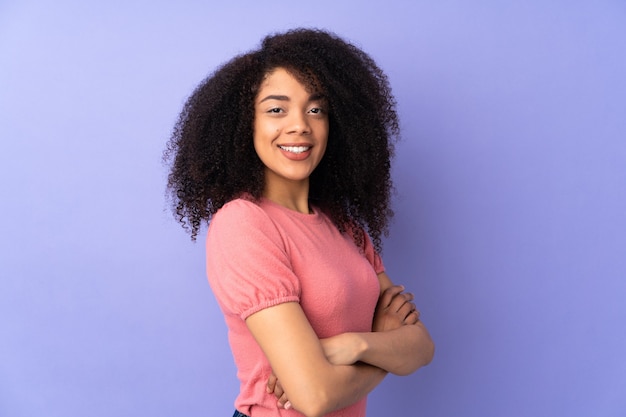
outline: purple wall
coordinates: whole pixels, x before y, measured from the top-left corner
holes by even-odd
[[[498,1],[399,1],[376,5],[360,1],[290,3],[279,10],[276,2],[151,2],[5,1],[0,6],[0,191],[0,416],[94,417],[127,416],[230,416],[237,386],[223,321],[204,277],[204,243],[191,244],[164,204],[165,169],[160,163],[161,151],[183,102],[198,82],[219,63],[254,46],[265,33],[297,26],[315,26],[330,29],[362,46],[389,74],[403,122],[403,141],[398,145],[394,173],[398,190],[395,221],[383,255],[391,277],[416,291],[424,320],[438,345],[434,363],[410,377],[389,377],[370,398],[370,415],[461,416],[617,416],[626,414],[626,301],[626,7],[622,1],[528,1],[510,6]]]

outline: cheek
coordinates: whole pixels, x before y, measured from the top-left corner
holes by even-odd
[[[264,162],[267,157],[267,155],[271,152],[271,148],[273,145],[274,138],[278,137],[277,136],[276,131],[278,130],[273,127],[268,127],[267,125],[261,126],[256,125],[253,134],[253,146],[258,157]]]
[[[257,125],[255,124],[254,123],[253,130],[253,144],[254,148],[258,155],[259,147],[259,146],[261,142],[261,138],[262,134]]]
[[[257,120],[254,124],[253,130],[253,134],[261,140],[265,139],[266,140],[270,139],[276,135],[280,132],[280,125],[276,121],[270,120]]]
[[[323,143],[324,151],[324,153],[326,149],[328,144],[328,139],[329,131],[328,126],[326,126],[322,135],[322,137],[321,142]]]
[[[266,134],[264,130],[263,125],[255,121],[253,125],[253,141],[255,149],[258,151],[258,146],[262,143],[263,139],[263,138]]]

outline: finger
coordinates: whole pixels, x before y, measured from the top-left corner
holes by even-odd
[[[410,313],[416,309],[415,305],[411,302],[409,301],[405,301],[405,303],[401,305],[395,313],[396,314],[401,317],[403,321]]]
[[[405,317],[411,312],[415,310],[416,310],[416,306],[412,301],[408,300],[405,297],[405,300],[403,304],[398,307],[394,307],[398,309],[397,310],[396,313],[404,318]],[[397,301],[397,305],[399,305],[401,301]]]
[[[266,388],[267,393],[273,393],[275,389],[277,380],[277,378],[273,373],[269,376]]]
[[[380,308],[387,308],[395,297],[403,291],[404,287],[400,285],[393,285],[385,290],[380,297],[378,303]]]
[[[389,307],[390,310],[395,312],[399,312],[404,305],[409,302],[413,300],[413,294],[409,293],[401,293],[395,295],[390,304]]]
[[[279,408],[286,408],[288,402],[290,404],[288,400],[287,396],[284,392],[279,398],[277,402]]]
[[[279,398],[286,394],[285,393],[285,392],[280,382],[280,381],[277,380],[273,392],[276,397]]]
[[[275,397],[279,398],[279,399],[285,395],[286,395],[280,384],[277,384],[275,388],[273,393],[275,396]]]
[[[416,307],[414,303],[410,303],[411,307],[410,311],[405,318],[403,322],[405,324],[414,324],[418,322],[420,318],[421,313],[420,312]]]
[[[418,320],[419,320],[421,313],[416,307],[414,303],[413,305],[414,309],[414,314],[416,314]]]
[[[413,311],[407,316],[403,322],[404,325],[413,325],[419,322],[419,312],[415,311]]]
[[[404,287],[400,285],[393,285],[385,290],[381,298],[381,306],[385,308],[389,306],[396,297],[404,291]]]

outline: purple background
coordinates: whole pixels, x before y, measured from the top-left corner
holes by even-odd
[[[230,416],[237,386],[223,321],[204,276],[204,241],[192,244],[172,218],[164,201],[165,170],[160,156],[181,105],[197,83],[218,64],[257,45],[265,33],[302,25],[331,29],[367,50],[389,75],[403,123],[403,141],[398,144],[394,172],[398,193],[394,200],[396,217],[383,254],[390,276],[417,292],[417,303],[438,347],[433,364],[409,377],[389,377],[370,397],[370,415],[448,416],[621,416],[626,414],[626,56],[626,7],[623,1],[424,1],[207,2],[105,1],[0,1],[0,212],[0,417]]]

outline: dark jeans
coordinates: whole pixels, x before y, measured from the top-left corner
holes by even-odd
[[[248,416],[236,410],[235,411],[235,412],[233,416],[234,417],[248,417]]]

